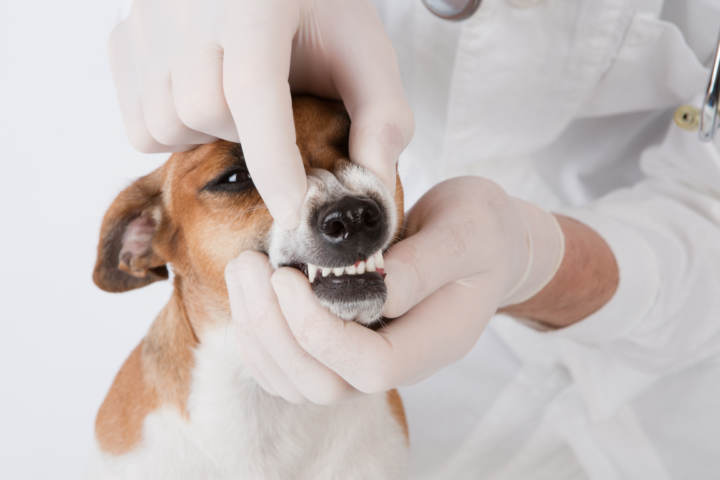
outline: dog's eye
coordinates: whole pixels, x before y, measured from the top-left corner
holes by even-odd
[[[208,183],[203,189],[204,191],[219,192],[241,192],[247,190],[253,186],[252,180],[246,168],[241,168],[237,167],[225,172]]]

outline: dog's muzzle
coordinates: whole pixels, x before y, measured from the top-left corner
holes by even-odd
[[[310,171],[308,190],[299,227],[293,231],[283,231],[274,227],[272,231],[269,251],[271,262],[276,266],[290,266],[301,270],[308,278],[316,295],[324,306],[343,319],[356,321],[371,326],[381,319],[382,306],[386,298],[383,252],[388,246],[394,234],[397,217],[394,201],[385,187],[370,172],[348,162],[342,162],[333,174],[328,171]]]

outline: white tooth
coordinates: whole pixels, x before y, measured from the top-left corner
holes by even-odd
[[[366,268],[368,272],[374,272],[376,271],[375,258],[373,257],[369,257],[366,262]]]
[[[357,266],[357,274],[363,274],[365,273],[366,265],[365,261],[361,261]]]
[[[315,265],[309,263],[307,264],[308,274],[308,278],[310,283],[314,283],[313,282],[316,276],[318,269],[319,268]]]
[[[382,251],[379,251],[374,255],[376,267],[380,269],[384,269],[384,260],[382,255]]]
[[[325,277],[326,277],[331,273],[332,269],[327,267],[322,267],[322,276]]]
[[[345,273],[349,275],[355,275],[357,271],[357,268],[354,266],[356,265],[353,265],[345,267]]]
[[[344,267],[338,267],[333,269],[333,272],[335,276],[341,276],[344,272]]]

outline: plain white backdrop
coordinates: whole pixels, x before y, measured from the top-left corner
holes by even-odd
[[[168,155],[146,155],[135,152],[128,144],[118,110],[106,54],[107,37],[120,18],[122,1],[0,0],[0,323],[0,479],[81,479],[92,441],[94,416],[117,370],[169,297],[171,286],[167,281],[121,295],[104,293],[93,285],[91,277],[101,217],[116,194],[130,182],[161,164]],[[464,362],[472,367],[448,370],[434,376],[434,383],[410,387],[425,402],[407,403],[412,435],[427,442],[412,441],[418,465],[449,454],[477,421],[477,411],[488,408],[515,372],[517,360],[488,331]],[[674,472],[687,472],[696,457],[706,460],[713,456],[686,439],[717,439],[717,410],[711,403],[718,393],[707,385],[718,386],[716,362],[694,379],[680,376],[641,397],[639,413],[645,429],[655,436]],[[653,396],[670,393],[683,403],[655,402]],[[712,412],[704,419],[689,420],[682,412]],[[443,429],[411,420],[434,417]],[[713,448],[709,441],[701,446],[709,451]]]
[[[92,437],[94,415],[116,371],[169,296],[170,284],[166,282],[123,295],[106,294],[95,287],[91,281],[99,224],[105,210],[119,190],[163,161],[166,155],[144,155],[134,152],[127,143],[118,110],[105,52],[107,36],[120,17],[119,3],[78,0],[73,2],[0,0],[0,253],[0,310],[3,324],[0,333],[0,479],[80,478]]]

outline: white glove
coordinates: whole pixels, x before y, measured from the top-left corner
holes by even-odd
[[[464,356],[474,345],[491,317],[499,307],[522,302],[540,291],[554,276],[564,255],[564,236],[554,216],[524,201],[510,197],[494,183],[477,177],[462,177],[443,182],[424,195],[408,214],[407,238],[392,247],[384,257],[388,298],[384,311],[387,317],[398,317],[386,327],[376,332],[354,323],[345,322],[329,313],[314,297],[307,279],[297,270],[284,267],[272,273],[265,256],[252,252],[246,253],[226,268],[226,275],[231,299],[254,298],[243,311],[237,303],[233,304],[233,316],[242,327],[243,342],[252,370],[268,390],[292,401],[307,399],[320,403],[333,402],[357,391],[372,393],[416,382]],[[272,277],[273,290],[266,283]]]
[[[132,144],[143,152],[177,151],[218,138],[242,142],[250,174],[275,220],[289,227],[295,226],[307,184],[295,139],[289,86],[298,91],[342,99],[351,117],[350,157],[371,170],[394,191],[396,158],[412,137],[413,119],[404,95],[393,49],[373,6],[366,0],[135,0],[130,16],[113,31],[110,41],[110,58],[123,118]]]

